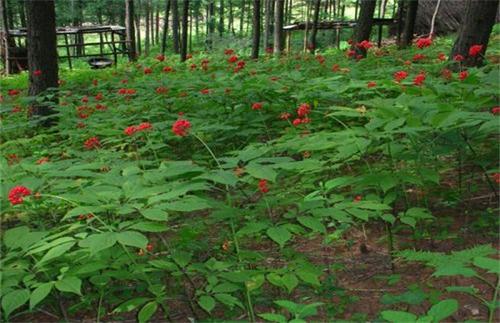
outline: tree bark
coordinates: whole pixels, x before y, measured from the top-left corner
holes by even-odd
[[[457,38],[455,42],[450,57],[450,61],[455,55],[459,54],[466,58],[462,63],[467,66],[479,66],[483,65],[484,55],[486,51],[491,33],[498,10],[499,0],[468,0],[462,23]],[[473,57],[469,55],[469,48],[473,45],[482,45],[483,47],[479,55]]]
[[[166,43],[168,32],[169,23],[170,7],[170,0],[166,0],[165,5],[165,16],[164,21],[162,38],[161,49],[161,53],[164,54],[166,50]]]
[[[245,16],[246,0],[242,0],[241,10],[240,17],[240,22],[239,31],[240,35],[243,35],[244,20]]]
[[[138,9],[140,10],[135,11],[135,16],[136,32],[137,38],[136,36],[137,47],[137,51],[139,54],[139,56],[142,52],[141,39],[141,18],[140,14],[141,2],[142,1],[138,0]]]
[[[359,16],[356,27],[355,32],[354,39],[354,48],[358,55],[366,56],[366,49],[356,47],[355,44],[360,42],[364,40],[369,40],[372,28],[373,22],[373,16],[375,11],[377,0],[360,0],[360,9]]]
[[[55,4],[54,0],[27,0],[25,4],[26,5],[27,27],[27,42],[29,73],[29,96],[36,96],[51,88],[58,88],[58,65],[57,44],[55,10]],[[45,117],[50,116],[53,112],[49,102],[36,102],[31,108],[31,116]],[[49,126],[55,123],[56,119],[48,117],[41,121],[42,126]],[[36,76],[34,72],[40,70],[41,74]],[[55,96],[52,101],[57,100]]]
[[[178,54],[180,52],[179,49],[180,44],[179,39],[179,17],[178,4],[178,0],[171,0],[172,10],[172,20],[173,40],[173,45],[174,53]]]
[[[181,50],[181,62],[187,61],[186,60],[187,56],[188,38],[188,31],[189,9],[189,0],[183,0],[183,4],[182,25],[182,29]]]
[[[219,36],[222,37],[224,32],[224,0],[220,0],[219,5],[219,21],[218,28]]]
[[[283,46],[283,39],[284,41],[283,32],[283,20],[284,4],[284,0],[275,0],[275,6],[274,19],[275,23],[274,34],[274,53],[276,56],[280,56],[282,52]]]
[[[213,41],[215,29],[215,9],[214,0],[210,0],[210,1],[207,8],[207,47],[212,50],[213,45]]]
[[[232,0],[229,0],[229,9],[228,26],[228,32],[230,32],[234,35],[235,34],[234,27],[234,10]]]
[[[159,43],[160,33],[160,8],[158,5],[156,9],[155,24],[155,44],[157,44]]]
[[[128,49],[128,56],[131,61],[135,61],[137,57],[136,50],[135,32],[134,25],[134,0],[125,0],[125,18],[126,34],[126,38]]]
[[[264,11],[265,9],[264,18],[264,47],[265,49],[269,48],[271,43],[270,38],[271,32],[270,34],[271,22],[271,11],[270,9],[272,4],[272,0],[265,0],[265,6]]]
[[[260,35],[261,20],[260,17],[260,0],[253,0],[253,15],[252,20],[253,28],[252,30],[253,34],[252,41],[252,51],[251,56],[253,59],[257,59],[259,55]]]
[[[25,11],[24,0],[19,0],[18,2],[19,14],[21,27],[26,27],[26,20]]]
[[[418,7],[418,0],[407,0],[407,6],[402,36],[401,35],[401,40],[399,46],[401,48],[405,48],[411,45],[413,40],[414,30],[417,13]]]
[[[145,37],[144,52],[145,56],[148,56],[150,51],[150,30],[151,26],[150,11],[150,0],[145,0]]]
[[[317,43],[317,34],[319,18],[319,15],[321,0],[315,0],[314,6],[313,23],[311,32],[309,48],[310,52],[314,54],[316,49]]]

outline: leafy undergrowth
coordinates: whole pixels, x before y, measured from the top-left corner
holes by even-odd
[[[453,73],[441,52],[449,49],[439,43],[422,49],[398,51],[393,48],[371,49],[367,58],[354,62],[338,52],[327,55],[294,55],[278,59],[267,56],[253,62],[229,51],[212,55],[196,54],[183,65],[175,58],[151,57],[116,69],[63,73],[55,126],[44,129],[26,115],[32,100],[52,101],[54,93],[37,98],[28,97],[22,78],[2,80],[2,230],[1,289],[3,317],[16,321],[69,319],[118,320],[136,318],[141,321],[232,320],[302,321],[371,320],[398,322],[435,322],[445,320],[495,320],[498,288],[498,261],[490,256],[497,254],[498,168],[498,65],[466,70],[456,61]]]

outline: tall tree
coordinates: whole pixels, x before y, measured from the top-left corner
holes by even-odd
[[[219,5],[219,21],[218,28],[219,36],[222,37],[224,32],[224,0],[220,0]]]
[[[126,39],[128,47],[128,54],[130,60],[135,61],[137,57],[136,50],[135,32],[134,25],[134,0],[125,0],[125,17],[126,35]]]
[[[150,11],[151,9],[150,4],[150,0],[145,0],[145,34],[144,53],[147,57],[148,56],[150,51],[150,32],[151,26]]]
[[[214,0],[209,0],[209,2],[207,6],[207,44],[209,49],[212,49],[215,29],[215,7]]]
[[[228,3],[229,9],[228,26],[228,32],[230,32],[234,35],[235,34],[234,25],[234,7],[232,1],[233,0],[229,0],[229,5]]]
[[[178,0],[171,0],[172,19],[173,43],[173,48],[175,53],[179,53],[179,44],[180,46],[179,39],[179,17],[178,4]]]
[[[361,42],[364,40],[369,40],[372,28],[373,22],[373,16],[375,11],[377,0],[360,0],[360,9],[359,16],[355,30],[354,39],[354,48],[357,52],[358,55],[366,56],[366,50],[363,48],[357,47],[356,44]]]
[[[58,63],[55,6],[55,0],[27,0],[25,3],[26,8],[27,26],[27,43],[29,74],[29,96],[36,96],[50,88],[58,88]],[[32,116],[48,116],[52,114],[51,105],[49,102],[36,102],[32,107]],[[55,118],[48,118],[41,122],[45,126],[50,126],[55,122]]]
[[[160,33],[160,6],[158,5],[156,6],[155,23],[155,44],[157,44],[159,43]]]
[[[170,5],[171,1],[170,0],[166,0],[165,3],[165,15],[164,20],[162,37],[161,48],[161,53],[164,54],[166,50],[166,43],[168,32],[169,21],[170,9]]]
[[[141,17],[140,12],[141,4],[141,0],[138,0],[138,7],[137,5],[138,10],[135,11],[135,15],[134,17],[135,21],[136,33],[136,37],[137,51],[139,55],[142,53],[141,40]]]
[[[274,53],[276,56],[280,56],[283,48],[284,37],[283,36],[283,22],[284,4],[284,0],[275,0],[275,4],[274,19],[275,22],[274,27]]]
[[[265,0],[264,11],[264,47],[265,49],[269,48],[271,43],[270,39],[271,31],[271,7],[273,4],[273,0]]]
[[[416,21],[418,6],[418,0],[406,0],[407,6],[406,13],[404,21],[403,32],[400,40],[399,47],[401,48],[405,48],[411,45],[413,39],[415,23]]]
[[[187,56],[188,38],[188,31],[189,9],[189,0],[183,0],[183,4],[182,25],[182,29],[181,50],[181,62],[187,61],[186,60]]]
[[[243,35],[244,22],[245,14],[246,4],[246,0],[241,0],[241,4],[240,19],[239,31],[240,35]]]
[[[260,13],[261,10],[260,5],[260,0],[253,0],[253,13],[252,22],[253,26],[252,33],[253,31],[252,44],[252,51],[251,56],[253,59],[257,59],[259,55],[260,35],[261,22]]]
[[[319,19],[319,15],[321,0],[315,0],[314,5],[313,22],[310,39],[309,44],[309,50],[313,53],[315,52],[317,44],[317,34]]]
[[[468,66],[480,66],[483,64],[484,54],[486,51],[489,41],[490,36],[496,17],[498,10],[499,0],[468,0],[467,2],[463,20],[456,40],[453,47],[450,57],[451,60],[455,55],[459,54],[466,58],[463,63]],[[477,45],[481,46],[480,51],[474,54],[469,52],[472,45]]]

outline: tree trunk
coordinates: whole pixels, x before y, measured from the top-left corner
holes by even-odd
[[[275,6],[274,19],[275,23],[274,34],[274,53],[276,56],[280,56],[283,48],[283,18],[284,0],[275,0]]]
[[[148,56],[150,51],[150,4],[150,0],[146,0],[145,3],[145,37],[144,52],[145,56]]]
[[[136,34],[137,34],[136,40],[137,42],[137,52],[140,54],[138,55],[142,54],[141,37],[141,18],[140,14],[141,2],[140,0],[138,2],[138,9],[140,9],[135,12]]]
[[[218,28],[219,36],[222,37],[224,32],[224,0],[220,0],[219,7],[219,21]]]
[[[29,74],[29,96],[36,96],[48,89],[58,87],[58,65],[57,44],[55,10],[55,4],[54,0],[27,0],[25,4],[26,5],[27,27],[27,43]],[[32,116],[39,116],[44,117],[52,114],[51,105],[47,102],[38,102],[33,105],[31,110]],[[47,118],[41,122],[43,126],[51,126],[56,120],[53,118]],[[41,75],[35,75],[34,71],[41,71]]]
[[[168,32],[169,23],[170,7],[170,0],[166,0],[165,5],[165,15],[163,29],[162,40],[161,49],[161,53],[164,54],[166,50],[166,43]]]
[[[486,51],[493,26],[495,23],[495,19],[497,14],[499,2],[498,0],[468,0],[463,20],[450,56],[450,61],[455,55],[459,54],[466,58],[462,63],[467,66],[479,66],[483,65],[484,55]],[[481,45],[482,49],[478,55],[474,56],[469,55],[469,48],[474,45]]]
[[[319,19],[319,15],[321,0],[315,0],[314,7],[313,22],[310,39],[309,50],[314,54],[316,49],[317,43],[317,39],[316,41],[317,35],[318,25]]]
[[[173,39],[173,45],[174,53],[178,54],[179,52],[179,44],[180,46],[179,37],[179,17],[178,4],[178,0],[171,0],[172,10],[172,19]]]
[[[270,9],[272,4],[272,0],[265,0],[265,4],[264,8],[265,12],[264,23],[264,49],[265,49],[269,48],[271,43],[270,38],[271,32],[270,34],[271,22],[271,11]]]
[[[210,0],[210,1],[207,8],[207,44],[209,49],[212,49],[213,45],[213,40],[215,29],[215,16],[214,18],[215,13],[215,9],[214,0]]]
[[[354,48],[358,55],[366,56],[366,50],[363,48],[356,47],[355,44],[360,42],[364,40],[369,40],[372,28],[373,20],[373,16],[375,11],[377,0],[360,0],[360,9],[359,16],[355,30],[354,40]]]
[[[189,9],[189,0],[183,0],[183,4],[182,25],[182,29],[181,50],[181,62],[187,61],[186,60],[187,56],[188,36],[188,31]]]
[[[160,6],[158,5],[156,9],[156,13],[155,20],[156,21],[155,28],[155,44],[157,44],[159,43],[160,33]]]
[[[244,21],[245,14],[246,0],[242,0],[241,10],[240,17],[240,23],[239,30],[240,36],[243,35],[243,31]]]
[[[399,46],[401,48],[405,48],[411,45],[413,38],[414,32],[414,28],[417,14],[418,6],[418,0],[407,0],[407,6],[402,36]]]
[[[137,57],[136,50],[135,32],[134,25],[134,0],[125,0],[125,18],[126,34],[126,38],[128,49],[128,56],[131,61],[135,61]]]
[[[260,35],[261,20],[260,17],[260,0],[253,0],[253,16],[252,20],[253,28],[252,33],[253,31],[252,44],[252,51],[251,56],[253,59],[257,59],[259,55]]]
[[[19,12],[20,20],[21,27],[25,28],[26,26],[26,20],[25,11],[24,0],[19,0],[18,3]]]
[[[234,27],[234,10],[232,0],[229,0],[229,9],[228,26],[228,32],[230,32],[234,35],[235,34]]]

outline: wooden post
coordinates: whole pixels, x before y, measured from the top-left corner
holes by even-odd
[[[68,35],[67,33],[64,33],[64,37],[66,50],[67,60],[68,58],[68,64],[71,71],[72,69],[72,64],[70,50],[70,46],[69,42]]]
[[[111,39],[113,51],[113,55],[115,64],[115,69],[117,65],[117,54],[116,50],[115,37],[114,38],[115,34],[113,30],[111,33]]]

